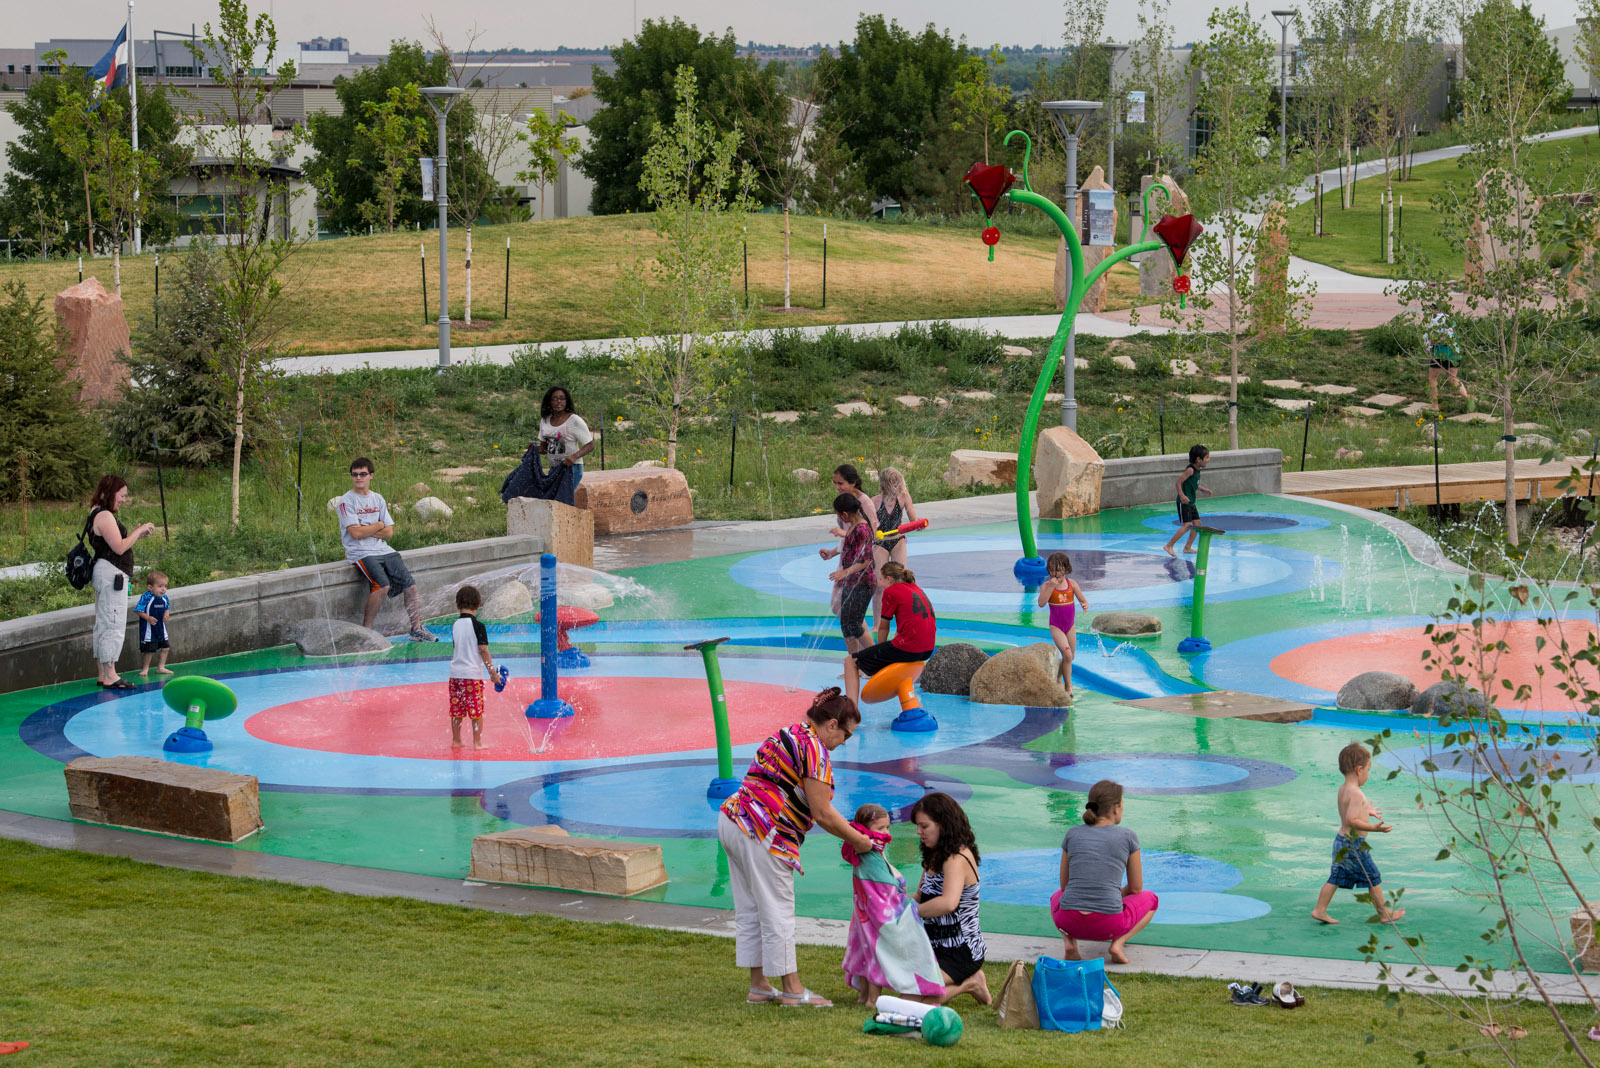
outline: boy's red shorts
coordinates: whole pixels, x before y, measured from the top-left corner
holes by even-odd
[[[468,718],[474,720],[481,719],[484,713],[484,679],[457,679],[453,678],[449,680],[449,714],[452,719]]]

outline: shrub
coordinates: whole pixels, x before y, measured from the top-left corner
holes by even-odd
[[[93,419],[78,405],[76,384],[70,380],[61,361],[60,337],[46,316],[43,297],[31,301],[21,282],[6,283],[0,306],[0,484],[0,499],[19,500],[23,495],[23,477],[29,499],[78,497],[101,476],[101,434]]]

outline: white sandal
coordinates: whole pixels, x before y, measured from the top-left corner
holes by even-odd
[[[833,1003],[828,999],[808,989],[804,989],[800,994],[794,994],[784,993],[780,994],[781,1004],[787,1007],[832,1007]],[[792,1001],[787,999],[796,999]]]

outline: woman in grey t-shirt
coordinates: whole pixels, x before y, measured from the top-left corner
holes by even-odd
[[[1112,780],[1102,780],[1090,788],[1082,825],[1070,828],[1063,840],[1059,889],[1051,898],[1051,918],[1063,935],[1065,959],[1080,960],[1078,939],[1109,942],[1108,961],[1127,965],[1126,940],[1149,924],[1159,904],[1156,894],[1143,889],[1140,847],[1136,832],[1120,826],[1123,814],[1123,788]]]

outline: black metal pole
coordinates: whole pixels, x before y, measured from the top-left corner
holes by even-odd
[[[744,284],[744,308],[748,311],[749,305],[748,253],[748,245],[747,240],[743,242],[743,262]]]
[[[827,261],[827,227],[825,222],[823,229],[822,252],[822,294],[821,307],[825,309],[826,303]]]
[[[1315,401],[1313,400],[1307,403],[1304,424],[1302,450],[1302,455],[1300,467],[1300,471],[1304,472],[1306,463],[1309,433],[1309,425],[1311,414]]]
[[[599,450],[601,471],[606,470],[605,453],[605,449],[606,429],[608,428],[603,427],[600,436],[600,445]]]
[[[1434,537],[1445,537],[1445,497],[1438,487],[1438,420],[1434,419]]]
[[[1594,503],[1595,491],[1595,467],[1597,458],[1600,458],[1600,438],[1596,438],[1591,457],[1591,466],[1587,496],[1591,499],[1591,504]]]
[[[167,516],[164,495],[164,478],[160,453],[160,449],[157,432],[152,430],[152,444],[156,462],[158,477],[158,488],[160,495],[164,540],[170,541],[170,532],[168,528]]]
[[[154,270],[155,286],[153,306],[154,325],[159,327],[159,281],[160,263],[159,252],[154,256]]]
[[[508,236],[506,246],[505,269],[505,295],[503,315],[504,320],[509,320],[509,277],[511,254],[511,242]]]
[[[427,270],[425,250],[425,243],[420,248],[421,274],[422,278],[423,320],[425,326],[429,323],[427,285]]]
[[[1160,450],[1161,454],[1165,455],[1164,416],[1164,400],[1158,399],[1158,420],[1160,439]]]
[[[737,427],[739,414],[736,410],[733,414],[730,448],[729,485],[731,488],[734,484],[734,470],[737,442]]]
[[[303,494],[303,421],[299,423],[297,435],[297,470],[295,486],[296,490],[296,528],[300,526]]]

